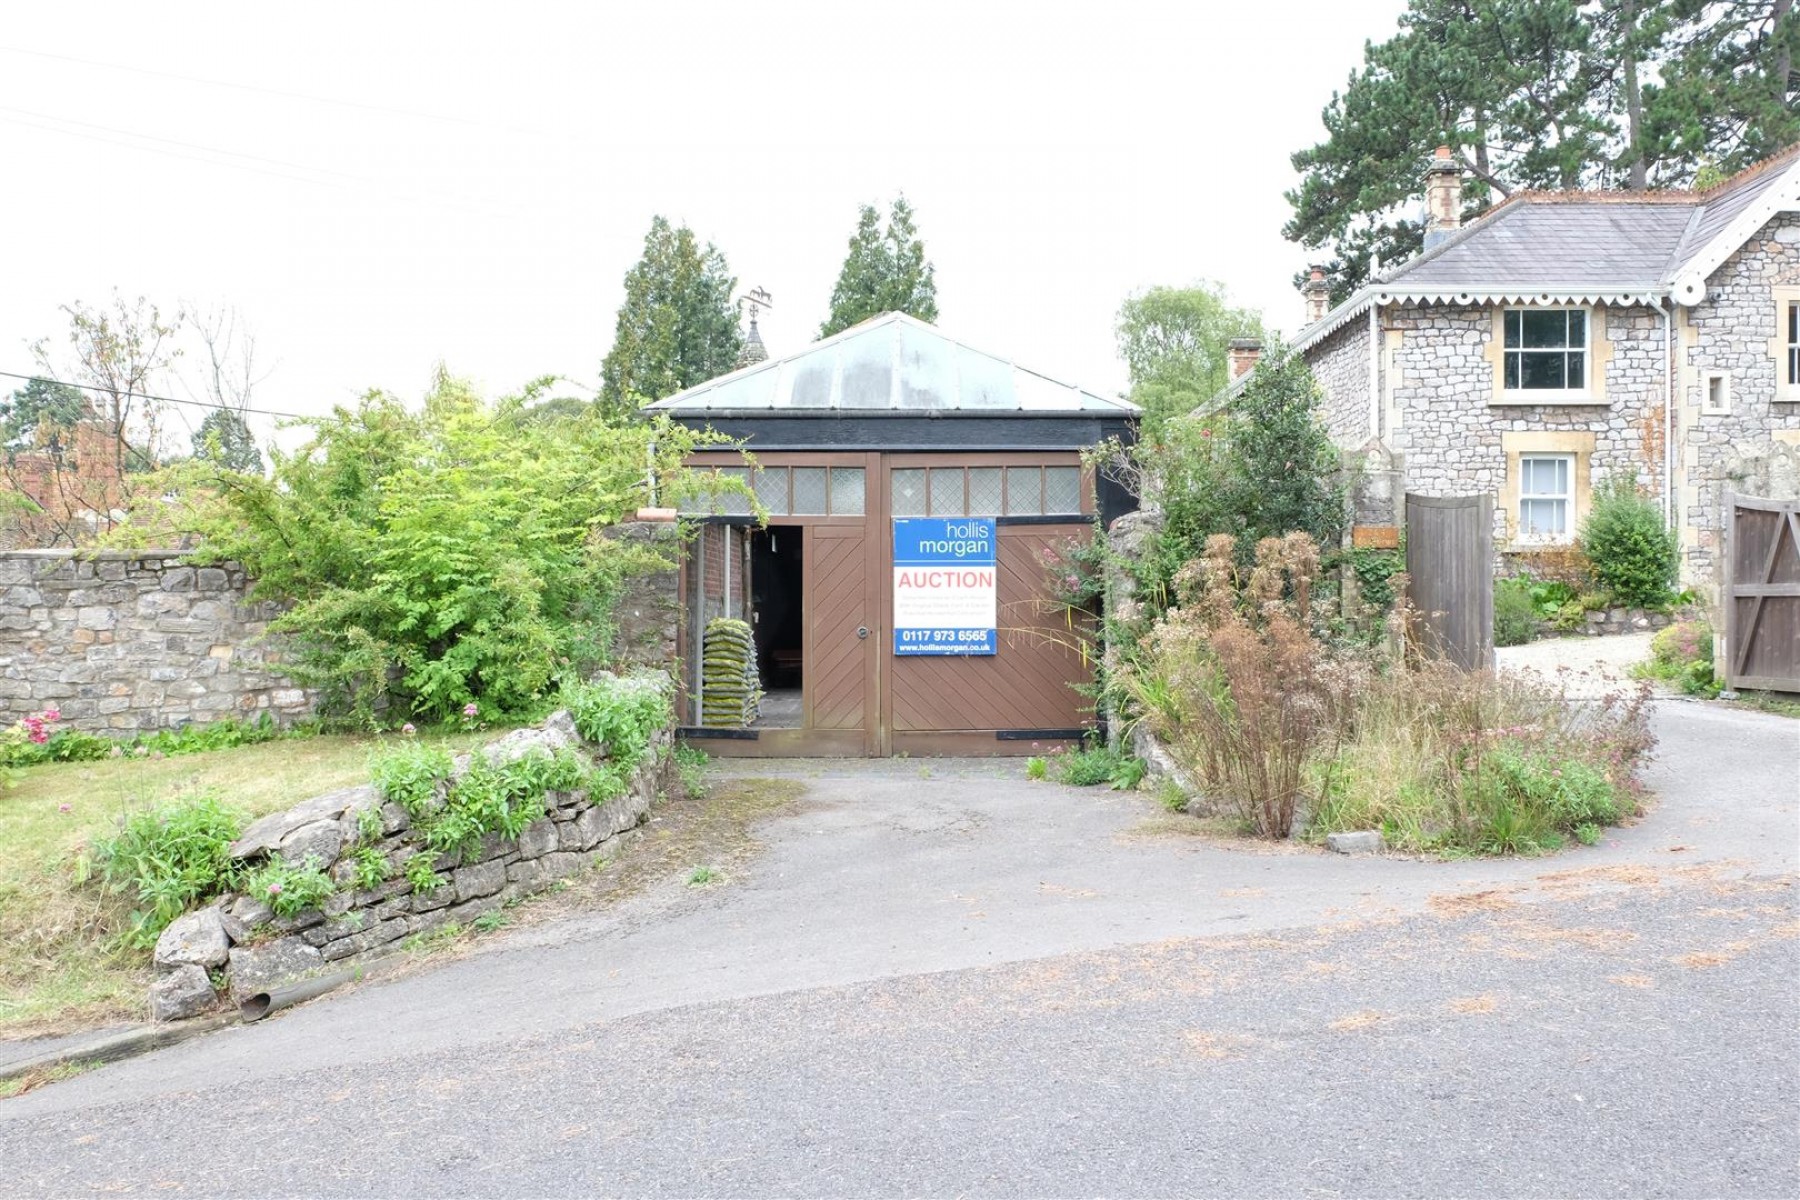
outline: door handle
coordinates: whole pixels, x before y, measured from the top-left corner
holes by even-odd
[[[868,636],[868,630],[866,626],[859,626],[856,632],[859,640],[866,639]]]

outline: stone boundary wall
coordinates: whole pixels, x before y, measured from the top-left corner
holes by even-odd
[[[315,857],[337,887],[320,908],[279,918],[255,895],[226,896],[173,922],[160,937],[154,954],[158,978],[150,990],[150,1010],[156,1020],[184,1019],[209,1011],[219,1003],[209,971],[223,971],[233,1001],[312,975],[453,923],[463,925],[591,866],[635,837],[653,802],[668,790],[673,772],[673,729],[658,730],[622,796],[597,804],[583,791],[547,795],[547,815],[523,829],[516,842],[489,832],[471,855],[439,854],[433,868],[446,882],[430,892],[418,893],[404,873],[409,860],[423,853],[405,810],[382,799],[370,784],[331,792],[254,821],[231,847],[232,856],[248,865],[276,857],[296,867]],[[583,742],[567,712],[557,712],[541,726],[512,732],[481,750],[495,766],[532,753],[577,749],[592,756],[597,749]],[[352,854],[370,845],[389,861],[392,878],[370,890],[355,887]],[[372,842],[361,839],[361,814],[379,812],[381,833]],[[472,756],[457,758],[454,775],[466,773]],[[655,686],[668,688],[667,674],[659,674]]]
[[[249,581],[236,563],[199,568],[182,562],[180,550],[86,552],[42,550],[0,552],[0,726],[54,704],[68,727],[123,736],[230,717],[254,719],[266,713],[285,724],[312,711],[313,695],[278,673],[279,646],[265,643],[266,630],[279,608],[248,600]]]

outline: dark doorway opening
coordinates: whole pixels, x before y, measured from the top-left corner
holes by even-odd
[[[778,525],[752,531],[751,558],[752,623],[760,677],[765,694],[758,726],[773,728],[799,728],[802,724],[802,691],[804,668],[804,608],[803,527]]]

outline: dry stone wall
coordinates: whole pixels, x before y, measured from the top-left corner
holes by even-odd
[[[178,550],[86,553],[36,550],[0,553],[0,725],[54,704],[68,727],[124,735],[213,721],[229,716],[254,719],[266,713],[284,723],[311,711],[313,695],[279,673],[280,649],[263,638],[277,610],[270,604],[250,602],[245,572],[234,564],[199,568],[182,562]]]
[[[525,828],[515,841],[489,832],[471,852],[431,856],[441,886],[421,892],[406,875],[411,859],[428,854],[404,808],[384,801],[372,785],[323,794],[252,823],[230,849],[247,866],[275,858],[297,868],[311,862],[328,873],[336,889],[319,908],[277,918],[262,896],[229,895],[172,923],[160,937],[154,956],[159,975],[149,994],[154,1018],[167,1021],[198,1015],[218,1003],[209,972],[223,972],[235,1001],[382,950],[405,938],[468,923],[513,901],[541,891],[622,848],[672,781],[672,727],[654,733],[623,794],[598,802],[584,791],[547,794],[545,815]],[[496,767],[528,754],[574,750],[598,760],[605,749],[584,743],[568,713],[559,711],[539,727],[509,733],[480,751]],[[388,865],[389,879],[374,888],[357,887],[355,855],[371,847]],[[623,686],[670,688],[666,673],[625,680]],[[457,760],[454,777],[467,773],[472,758]]]

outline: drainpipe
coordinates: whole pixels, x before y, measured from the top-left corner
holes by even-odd
[[[1369,312],[1369,337],[1370,343],[1369,366],[1370,416],[1372,437],[1382,440],[1383,434],[1381,423],[1384,409],[1380,375],[1381,337],[1379,317],[1379,305],[1371,298]]]
[[[1674,414],[1676,399],[1675,349],[1673,343],[1673,310],[1665,307],[1660,300],[1653,300],[1650,306],[1663,317],[1665,362],[1664,426],[1665,441],[1662,470],[1663,478],[1663,508],[1665,519],[1670,529],[1677,530],[1673,484],[1674,446]]]

